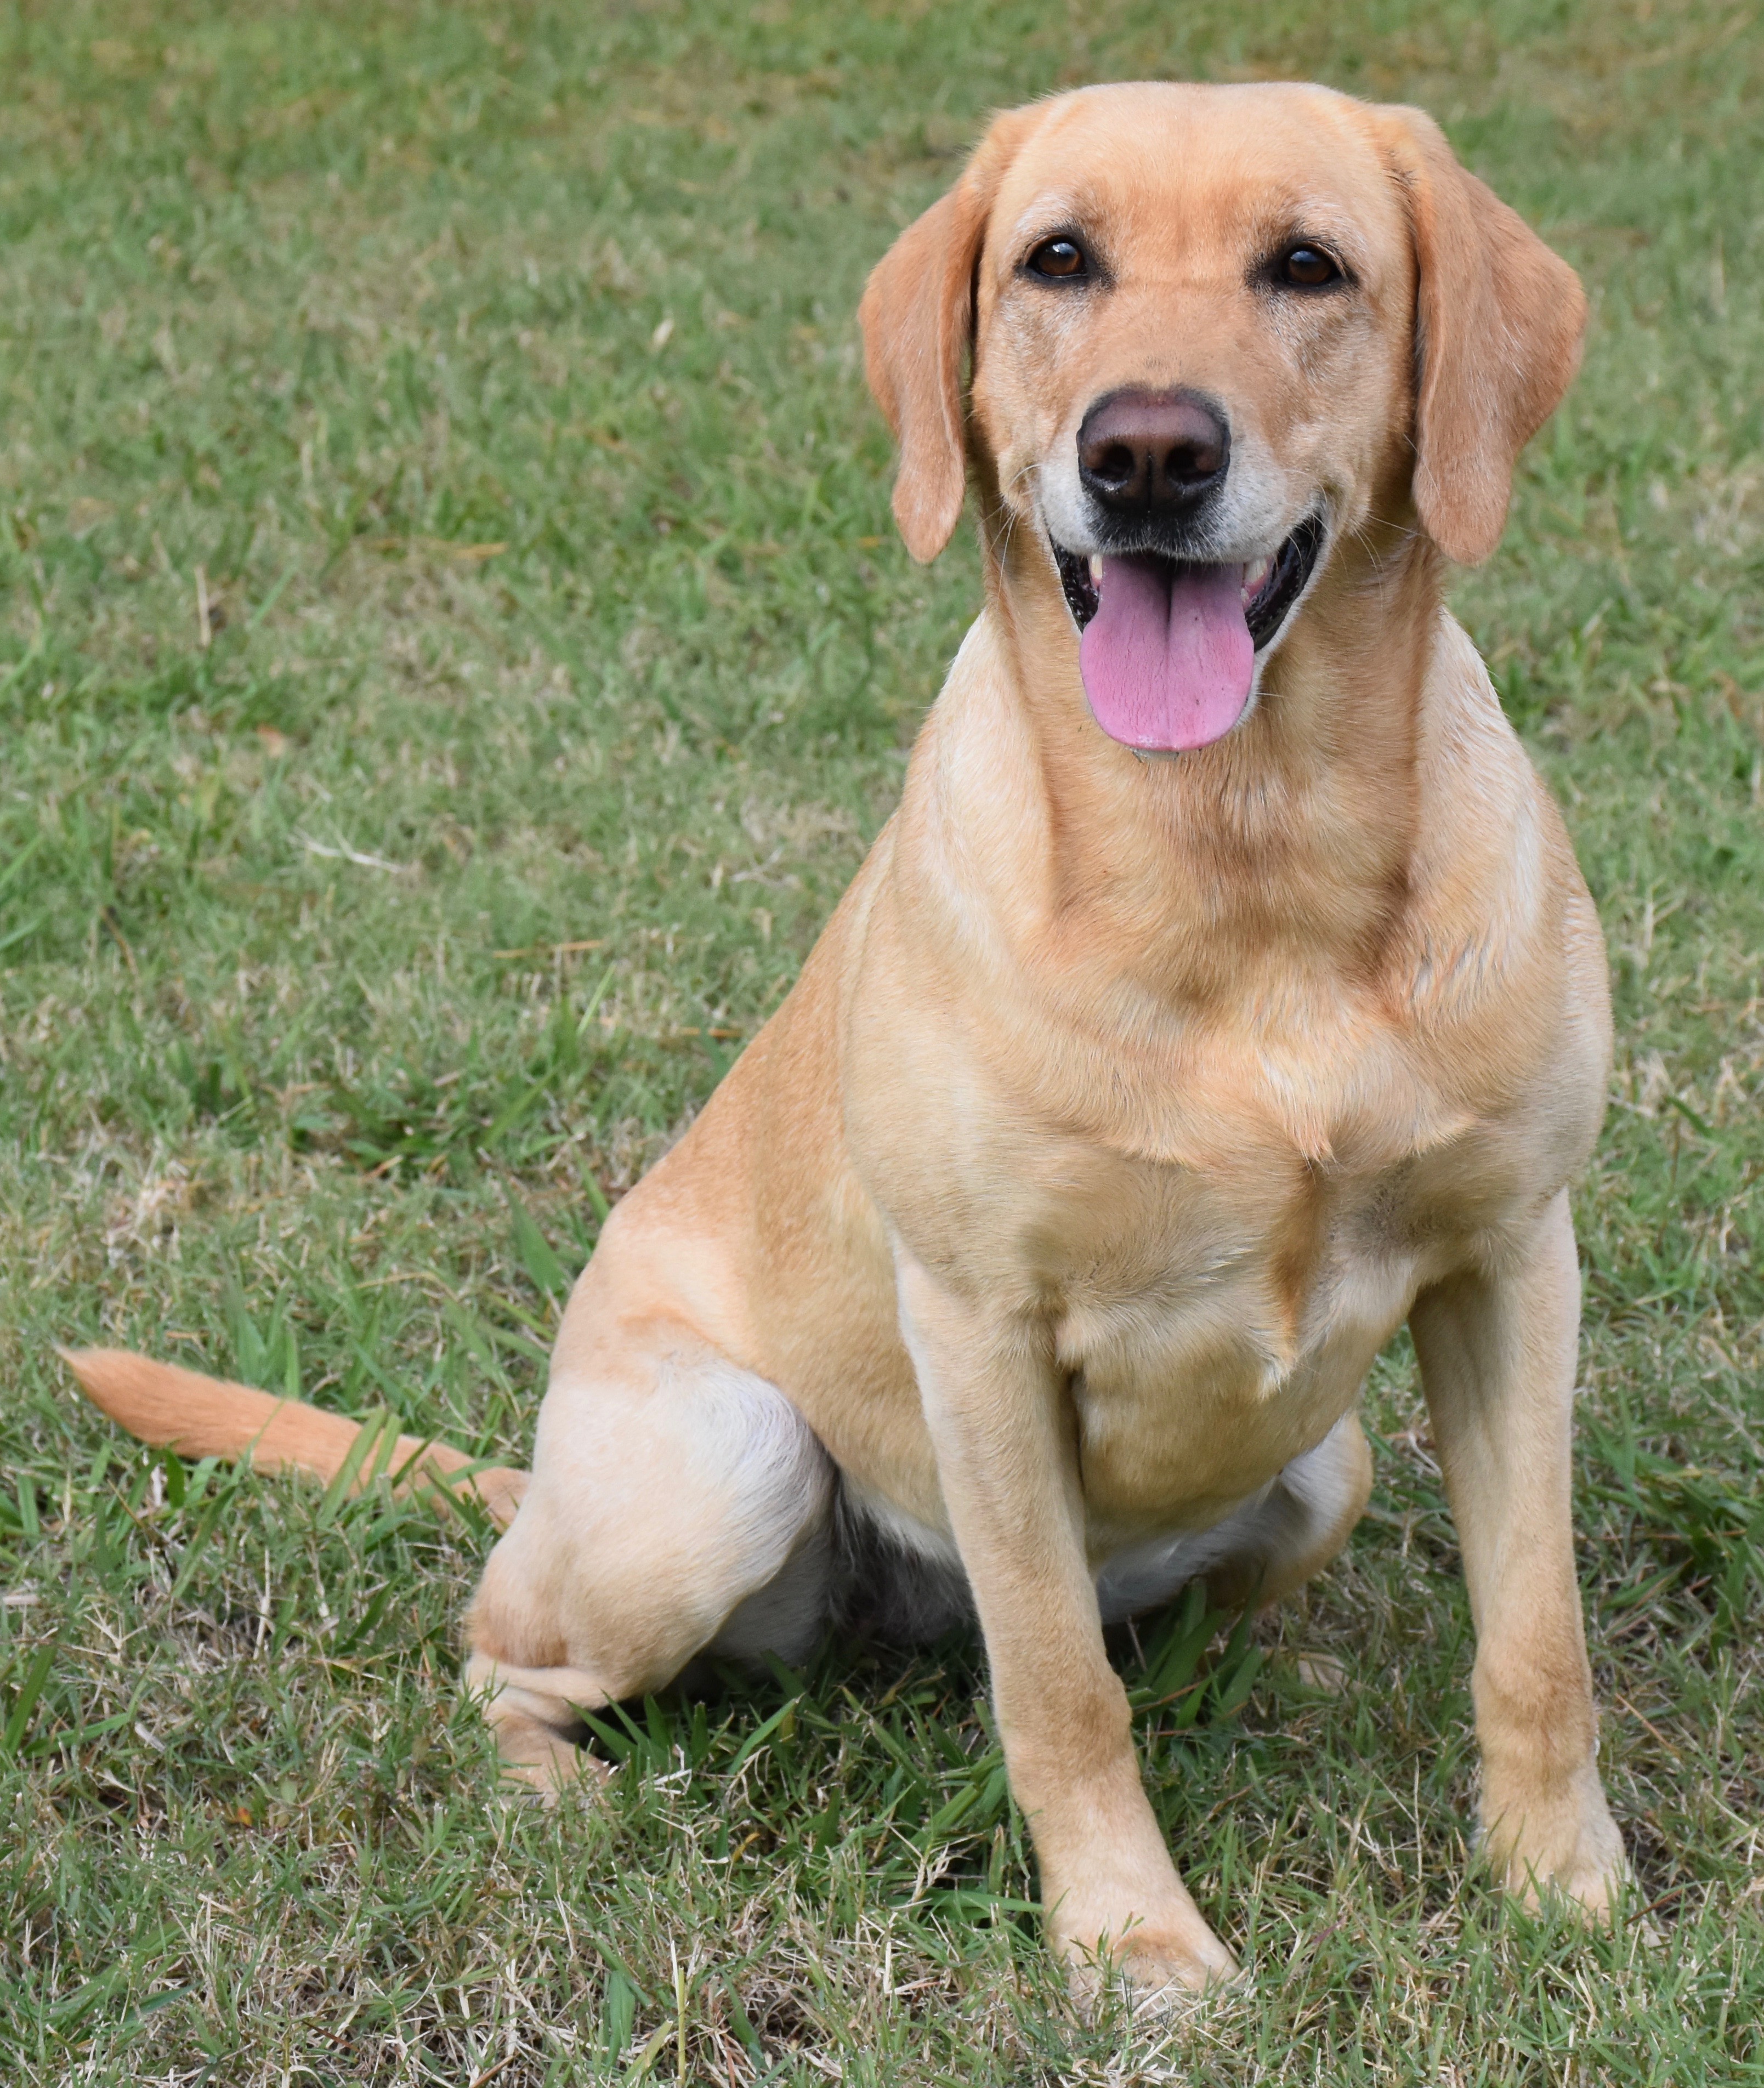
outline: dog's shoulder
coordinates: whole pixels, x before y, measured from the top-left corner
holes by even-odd
[[[1393,951],[1389,986],[1412,1041],[1471,1091],[1504,1093],[1522,1117],[1533,1101],[1553,1115],[1571,1115],[1589,1139],[1601,1110],[1611,1026],[1603,937],[1561,812],[1503,709],[1487,668],[1465,631],[1442,610],[1422,711],[1417,756],[1419,815],[1404,931]]]
[[[1561,813],[1501,705],[1487,665],[1458,621],[1442,609],[1421,704],[1416,752],[1418,815],[1410,879],[1414,916],[1430,933],[1473,939],[1489,956],[1512,962],[1562,950],[1570,916],[1578,915],[1586,890]]]

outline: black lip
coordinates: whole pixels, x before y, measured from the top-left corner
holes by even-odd
[[[1322,518],[1314,514],[1304,520],[1280,546],[1261,588],[1244,612],[1256,651],[1261,652],[1280,630],[1292,605],[1310,580],[1324,541]],[[1090,575],[1088,558],[1068,551],[1050,538],[1064,596],[1073,619],[1081,632],[1097,613],[1099,593]],[[1172,569],[1172,576],[1202,562],[1166,558],[1161,562]],[[1160,558],[1157,553],[1136,554]]]

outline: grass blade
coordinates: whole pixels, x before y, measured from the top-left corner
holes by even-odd
[[[567,1296],[572,1281],[562,1263],[525,1208],[511,1195],[510,1199],[515,1243],[521,1264],[538,1290],[558,1301]]]
[[[389,1409],[382,1406],[362,1418],[358,1432],[340,1467],[329,1483],[317,1508],[315,1519],[321,1527],[331,1523],[356,1485],[370,1455],[378,1456],[383,1436],[389,1439],[386,1451],[388,1457],[396,1445],[398,1431],[396,1423]],[[367,1484],[373,1475],[371,1466],[362,1484]]]
[[[34,1708],[46,1683],[54,1660],[55,1649],[53,1640],[41,1647],[31,1662],[12,1704],[3,1732],[0,1732],[0,1753],[10,1756],[16,1754]]]

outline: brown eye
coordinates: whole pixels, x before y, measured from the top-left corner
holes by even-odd
[[[1026,265],[1032,272],[1049,278],[1067,280],[1084,276],[1089,272],[1086,258],[1081,248],[1072,239],[1062,237],[1047,241],[1032,253]]]
[[[1277,268],[1280,280],[1291,285],[1309,289],[1323,288],[1342,279],[1342,270],[1329,255],[1313,246],[1301,245],[1288,251],[1282,259]]]

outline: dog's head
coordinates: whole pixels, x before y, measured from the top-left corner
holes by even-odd
[[[1517,454],[1561,397],[1577,366],[1585,305],[1575,275],[1452,155],[1436,126],[1417,110],[1370,106],[1318,88],[1142,85],[1091,88],[1000,116],[953,190],[903,233],[871,276],[861,311],[870,383],[901,443],[893,511],[914,558],[934,558],[959,519],[970,454],[1004,533],[1028,537],[1064,592],[1092,712],[1112,736],[1142,750],[1193,748],[1228,732],[1250,708],[1261,670],[1342,541],[1375,519],[1418,525],[1449,558],[1477,563],[1499,541]]]

